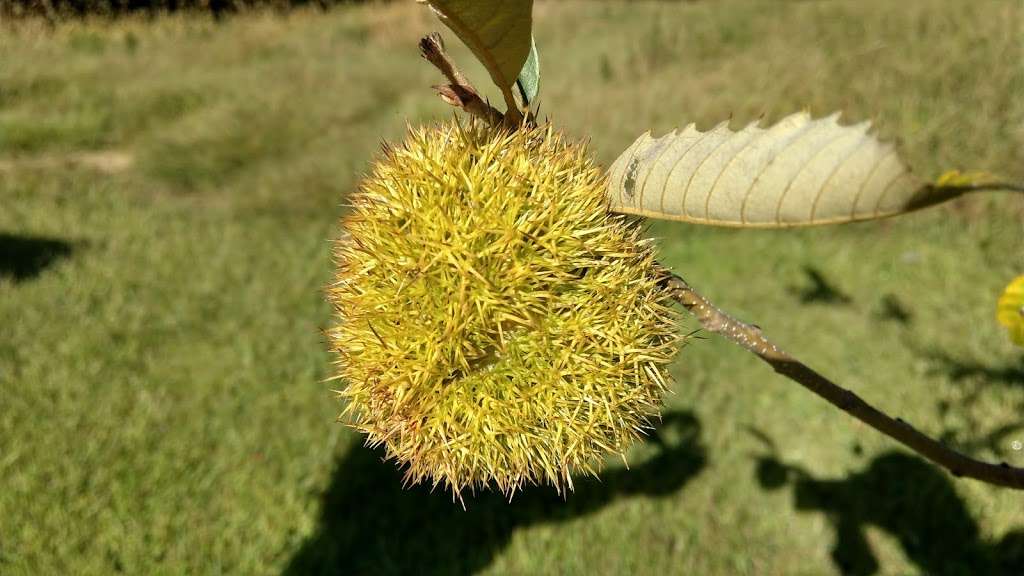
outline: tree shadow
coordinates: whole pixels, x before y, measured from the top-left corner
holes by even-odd
[[[493,491],[464,495],[466,510],[453,501],[450,493],[441,489],[433,493],[424,485],[402,489],[402,474],[393,462],[383,462],[383,452],[355,445],[337,465],[330,486],[324,495],[318,529],[294,555],[284,573],[290,575],[345,574],[472,574],[486,567],[504,549],[516,529],[530,525],[568,521],[585,516],[621,498],[638,496],[659,497],[677,492],[705,466],[706,454],[700,440],[700,423],[691,412],[668,412],[651,440],[658,448],[657,454],[633,469],[609,470],[598,478],[577,479],[575,490],[563,498],[548,487],[530,487],[515,495],[511,502]]]
[[[1024,572],[1024,525],[1006,535],[999,542],[989,542],[982,537],[978,524],[954,489],[948,476],[934,466],[914,456],[893,451],[875,457],[865,469],[840,479],[818,479],[801,467],[786,464],[772,456],[758,458],[758,482],[766,489],[778,489],[788,485],[793,489],[795,508],[802,511],[816,511],[826,514],[835,529],[836,538],[831,557],[843,576],[868,576],[878,573],[881,567],[866,538],[866,528],[873,527],[883,530],[898,541],[907,558],[929,576],[964,576],[985,574],[991,576],[1021,576]]]
[[[975,379],[980,379],[988,383],[1008,385],[1024,386],[1024,356],[1004,364],[991,366],[971,359],[957,358],[941,351],[934,351],[926,355],[935,364],[935,371],[945,372],[954,381],[961,381]]]
[[[49,238],[22,236],[0,233],[0,279],[9,278],[16,283],[32,279],[39,275],[46,268],[60,260],[69,256],[73,250],[73,245],[67,241]]]
[[[875,317],[884,321],[890,321],[905,325],[910,324],[913,319],[913,315],[909,308],[904,305],[896,295],[890,293],[883,296],[879,302],[878,308],[875,313]]]
[[[935,350],[922,353],[932,364],[930,373],[941,374],[960,385],[955,399],[940,399],[937,404],[940,413],[944,418],[955,406],[962,414],[963,422],[956,426],[951,426],[942,432],[940,440],[945,443],[955,445],[962,451],[973,452],[987,449],[1002,457],[1006,457],[1006,451],[1012,441],[1024,438],[1024,417],[1001,423],[994,423],[989,420],[990,414],[971,409],[988,398],[996,390],[995,386],[1024,389],[1024,357],[998,364],[991,365],[972,359],[955,357],[942,351]],[[1015,413],[1024,415],[1024,402],[1019,401]]]
[[[804,304],[822,304],[849,305],[853,300],[827,279],[821,270],[811,265],[804,265],[803,270],[808,284],[800,287],[791,287],[790,291]]]

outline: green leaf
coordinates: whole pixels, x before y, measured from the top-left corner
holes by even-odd
[[[517,86],[524,105],[528,106],[532,104],[536,98],[539,92],[540,82],[540,72],[539,57],[535,40],[531,36],[531,47],[530,52],[517,80]]]
[[[910,173],[891,145],[881,142],[869,133],[869,123],[841,127],[837,115],[815,120],[805,113],[791,115],[768,129],[752,124],[735,133],[724,123],[707,132],[696,131],[694,124],[656,139],[645,133],[611,165],[607,195],[612,211],[665,219],[713,225],[769,228],[828,224],[887,217],[938,203],[979,187],[954,182],[924,183]]]
[[[532,40],[532,0],[426,0],[442,21],[468,46],[487,69],[494,83],[501,89],[509,107],[516,107],[511,90],[524,67],[531,52]],[[529,82],[538,79],[538,74],[527,79],[526,92],[530,90]]]

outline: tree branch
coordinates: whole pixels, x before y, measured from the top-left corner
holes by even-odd
[[[778,373],[798,383],[855,418],[899,442],[934,463],[947,469],[955,476],[971,478],[990,484],[1024,490],[1024,469],[1011,466],[1004,462],[997,465],[979,461],[949,448],[922,433],[901,419],[893,418],[870,405],[853,392],[837,385],[782,350],[764,336],[759,327],[736,320],[693,289],[679,276],[665,270],[664,285],[673,299],[683,305],[707,330],[721,335],[759,357]]]
[[[422,38],[419,43],[421,56],[437,68],[445,77],[449,83],[445,85],[434,86],[442,99],[450,105],[460,108],[473,115],[481,118],[493,126],[501,126],[505,119],[501,112],[483,100],[461,72],[457,69],[445,51],[444,44],[440,35],[436,32]]]
[[[992,182],[959,187],[964,192],[997,191],[1024,193],[1024,183],[1021,184],[1008,182]]]

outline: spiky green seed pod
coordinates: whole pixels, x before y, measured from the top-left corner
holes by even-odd
[[[337,324],[330,332],[346,407],[342,416],[407,469],[407,481],[448,485],[454,492],[493,484],[509,495],[526,483],[549,482],[559,489],[571,488],[571,472],[595,473],[603,455],[623,452],[658,414],[669,377],[666,370],[678,343],[675,317],[659,284],[650,241],[641,238],[637,223],[606,211],[603,173],[591,163],[583,146],[570,143],[549,127],[510,131],[491,128],[479,122],[453,122],[412,130],[401,147],[387,148],[352,199],[335,252],[338,270],[328,295],[336,310]]]
[[[1007,287],[997,303],[997,320],[1009,330],[1011,341],[1020,346],[1024,347],[1024,274],[1013,280]]]

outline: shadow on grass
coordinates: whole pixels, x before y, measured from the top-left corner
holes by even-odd
[[[619,499],[634,496],[658,497],[675,493],[702,469],[707,459],[700,441],[700,423],[691,412],[669,412],[650,441],[659,446],[659,453],[636,468],[609,470],[598,479],[577,479],[574,492],[563,498],[547,487],[529,487],[509,502],[499,494],[487,492],[466,496],[466,511],[452,501],[451,493],[439,489],[433,493],[424,485],[401,489],[402,475],[393,462],[382,462],[382,452],[355,445],[338,464],[324,498],[318,529],[294,556],[284,574],[293,575],[342,574],[348,575],[413,574],[472,574],[488,566],[504,548],[517,528],[538,524],[568,521],[590,514]]]
[[[0,279],[9,278],[17,283],[35,278],[45,269],[61,259],[70,256],[74,246],[68,242],[57,239],[22,236],[0,233]]]
[[[980,379],[987,383],[1009,385],[1024,386],[1024,357],[999,365],[987,365],[974,360],[957,358],[942,352],[932,352],[926,356],[935,364],[935,371],[945,372],[953,381],[960,381],[972,379]]]
[[[999,387],[1024,389],[1024,357],[992,365],[971,359],[958,358],[941,351],[931,351],[923,354],[932,364],[931,373],[944,375],[961,386],[955,399],[939,399],[937,406],[941,415],[945,417],[955,407],[961,413],[964,421],[943,431],[940,438],[945,443],[956,446],[960,450],[972,453],[987,449],[1004,458],[1008,456],[1012,442],[1024,437],[1024,416],[1006,422],[994,423],[989,421],[986,412],[970,409],[993,393],[998,393]],[[1017,411],[1011,413],[1024,414],[1024,402],[1018,401]],[[1019,573],[1024,576],[1024,567]]]
[[[876,318],[883,321],[890,321],[905,325],[910,324],[913,319],[913,314],[908,307],[903,304],[898,297],[893,294],[886,294],[881,299],[875,314]]]
[[[1021,576],[1024,572],[1024,525],[1006,535],[998,542],[989,542],[982,537],[977,523],[953,488],[950,478],[942,471],[920,459],[900,452],[889,452],[874,458],[864,470],[839,479],[819,479],[800,467],[786,464],[773,457],[759,458],[758,480],[765,489],[792,488],[796,510],[825,513],[834,526],[836,539],[831,558],[843,576],[866,576],[878,573],[881,567],[866,537],[866,528],[873,527],[883,530],[898,541],[907,559],[929,576],[967,576],[984,574],[991,576]]]
[[[839,288],[829,281],[821,270],[811,265],[804,265],[803,270],[807,283],[803,286],[789,288],[802,304],[817,304],[848,305],[852,303],[852,299]]]

